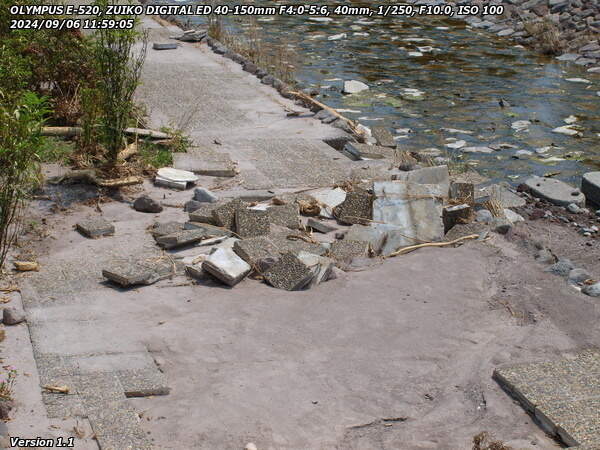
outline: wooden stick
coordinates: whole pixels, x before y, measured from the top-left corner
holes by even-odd
[[[443,247],[455,244],[461,242],[465,240],[475,239],[479,238],[479,234],[473,234],[458,238],[452,241],[446,242],[436,242],[424,243],[406,247],[400,249],[390,254],[385,258],[388,258],[408,253],[423,247]]]
[[[43,127],[41,134],[44,136],[58,136],[67,137],[78,136],[82,134],[82,127]]]
[[[118,158],[119,160],[124,161],[134,155],[138,153],[138,147],[137,142],[134,142],[126,146],[120,153],[119,151]]]
[[[300,99],[308,103],[312,104],[321,108],[329,112],[335,116],[342,120],[348,124],[351,130],[359,139],[359,140],[364,141],[366,137],[364,133],[357,127],[357,123],[345,117],[333,108],[330,107],[301,92],[294,91],[289,93]]]
[[[118,187],[144,183],[143,182],[143,178],[136,176],[123,177],[125,178],[103,180],[99,179],[96,182],[97,185],[101,187]]]

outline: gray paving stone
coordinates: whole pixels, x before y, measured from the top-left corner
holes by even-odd
[[[190,222],[191,221],[210,224],[216,224],[213,216],[213,211],[218,207],[223,205],[223,203],[202,203],[202,205],[193,211],[189,213]]]
[[[338,228],[329,224],[325,223],[313,218],[308,218],[307,222],[307,226],[321,233],[328,233],[339,230],[338,229]]]
[[[284,205],[277,205],[271,206],[267,209],[268,219],[270,223],[290,228],[291,229],[296,229],[300,228],[299,211],[298,205],[294,204],[286,204]]]
[[[585,203],[585,196],[579,189],[561,181],[556,179],[533,176],[524,181],[534,196],[545,199],[554,204],[565,207],[572,203],[583,207]]]
[[[581,189],[587,200],[595,204],[600,206],[600,170],[595,172],[588,172],[582,176]]]
[[[299,231],[287,230],[285,231],[276,231],[270,233],[269,238],[276,248],[279,254],[290,253],[298,254],[301,251],[312,253],[318,255],[323,255],[328,251],[325,247],[319,243],[308,242],[304,240],[307,236]]]
[[[159,371],[156,365],[154,368],[142,369],[132,369],[120,370],[116,372],[124,393],[126,397],[143,397],[164,395],[168,395],[170,391],[165,375]]]
[[[184,224],[184,228],[187,230],[201,230],[205,233],[205,238],[222,237],[228,237],[233,236],[233,233],[229,230],[206,223],[202,223],[190,221]]]
[[[237,174],[237,170],[235,164],[230,160],[225,160],[221,161],[217,160],[208,160],[193,153],[173,153],[173,168],[190,171],[196,174],[201,175],[219,177],[235,177]]]
[[[368,255],[368,244],[365,242],[343,239],[332,243],[329,253],[329,256],[334,259],[339,267],[343,268],[350,264],[354,258],[364,257]]]
[[[348,192],[345,199],[342,203],[335,207],[333,212],[336,219],[342,223],[347,224],[361,224],[366,223],[373,218],[372,212],[373,202],[373,196],[369,193],[365,191],[354,191],[352,192]]]
[[[246,203],[238,199],[234,199],[217,207],[213,209],[212,213],[213,221],[217,226],[226,228],[230,230],[235,230],[235,215],[237,210],[246,207]]]
[[[600,354],[596,348],[580,352],[573,357],[545,362],[521,364],[494,369],[494,377],[504,389],[518,400],[527,411],[535,417],[544,430],[556,436],[569,446],[585,445],[600,446]]]
[[[263,274],[266,281],[272,286],[281,289],[292,291],[303,289],[308,285],[315,274],[296,256],[290,252],[283,255]]]
[[[188,229],[186,230],[178,231],[171,234],[154,237],[157,243],[161,248],[170,249],[183,246],[196,244],[206,238],[207,234],[204,229]]]
[[[91,238],[95,238],[114,234],[115,230],[114,225],[107,221],[103,218],[99,217],[94,217],[81,221],[76,224],[76,229],[80,232],[85,236]]]
[[[377,159],[385,159],[393,161],[397,154],[396,148],[391,148],[386,146],[362,144],[349,142],[344,147],[342,153],[353,161]]]
[[[438,185],[440,189],[445,195],[446,198],[449,192],[450,186],[449,172],[447,166],[443,165],[441,166],[427,167],[405,172],[401,172],[395,175],[395,179],[399,181],[404,181],[410,183],[436,185]]]
[[[251,270],[251,266],[241,258],[232,250],[219,248],[208,256],[202,265],[202,269],[229,286],[234,286],[242,280]]]
[[[495,184],[476,190],[475,195],[477,203],[481,203],[492,197],[498,200],[502,204],[503,208],[516,208],[526,206],[526,200],[513,192],[506,186],[501,183],[499,184]]]
[[[332,278],[333,274],[333,270],[335,263],[332,259],[322,256],[315,255],[304,251],[298,253],[297,258],[308,267],[312,274],[311,279],[305,288],[311,288],[323,282],[325,282]]]
[[[123,262],[114,262],[102,270],[102,275],[107,279],[123,287],[129,287],[137,285],[149,285],[161,280],[168,278],[174,275],[173,266],[170,261],[160,261],[156,262],[142,261],[132,262],[128,260]]]
[[[130,406],[125,396],[117,375],[113,373],[93,373],[95,374],[79,375],[74,379],[77,392],[81,398],[94,433],[99,445],[102,450],[122,450],[126,449],[137,450],[152,449],[152,443],[140,426],[138,415]]]
[[[260,236],[238,241],[234,243],[233,249],[236,254],[250,265],[253,269],[257,269],[260,265],[261,260],[269,258],[277,258],[279,254],[277,246],[266,236]]]
[[[269,233],[270,229],[269,215],[267,211],[247,208],[240,208],[235,211],[235,228],[238,235],[243,238],[265,235]]]
[[[161,223],[157,222],[152,225],[150,232],[154,237],[158,237],[172,234],[184,230],[184,223],[178,222],[171,222]]]

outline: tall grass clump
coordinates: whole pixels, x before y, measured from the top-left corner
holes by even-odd
[[[48,113],[45,100],[30,92],[26,92],[14,103],[3,101],[3,95],[0,91],[0,268],[4,263],[10,246],[16,241],[20,228],[20,219],[24,203],[29,193],[39,180],[38,152],[42,145],[41,129]]]
[[[99,140],[105,149],[108,162],[112,165],[116,164],[119,152],[125,145],[124,132],[134,111],[134,104],[133,97],[139,82],[147,48],[147,33],[138,31],[134,29],[97,29],[94,40],[96,65],[98,76],[97,86],[99,115],[94,118],[99,120]],[[106,0],[98,2],[102,7],[106,6]],[[139,48],[134,47],[140,42]]]

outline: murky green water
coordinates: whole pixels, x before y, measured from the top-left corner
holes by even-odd
[[[578,183],[578,174],[600,168],[600,74],[587,73],[583,68],[536,55],[504,38],[497,38],[483,31],[468,28],[464,22],[440,17],[419,17],[407,18],[331,16],[331,22],[316,22],[304,17],[262,16],[255,20],[267,40],[291,47],[303,64],[295,76],[301,84],[320,89],[318,99],[343,111],[345,115],[367,126],[386,125],[398,136],[398,143],[404,149],[414,151],[434,147],[448,152],[459,160],[468,161],[483,174],[494,179],[507,177],[516,182],[533,173],[541,175],[559,171],[557,178]],[[343,80],[362,80],[370,86],[370,90],[354,95],[342,95]],[[567,125],[563,119],[574,115],[582,136],[576,137],[553,133],[554,128]],[[500,149],[487,153],[468,153],[463,150],[469,147],[490,147]],[[467,141],[464,149],[450,149],[448,138]],[[417,89],[424,93],[414,99],[404,93],[404,88]],[[513,126],[514,121],[531,121],[525,129]],[[441,128],[453,128],[471,132],[466,134],[442,131]],[[237,20],[237,27],[250,28],[248,21]],[[570,78],[584,78],[590,83],[566,81]],[[529,151],[532,155],[515,155],[520,150]],[[500,98],[511,106],[499,106]]]

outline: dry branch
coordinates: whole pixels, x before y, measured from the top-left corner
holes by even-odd
[[[343,116],[339,112],[332,108],[301,92],[294,91],[289,93],[301,100],[305,102],[316,106],[329,112],[335,116],[339,119],[347,123],[349,127],[352,132],[359,140],[364,142],[366,138],[365,134],[362,130],[358,128],[357,123]]]
[[[424,243],[406,247],[400,249],[394,252],[387,256],[387,258],[396,256],[408,253],[423,247],[443,247],[456,244],[465,240],[475,239],[479,238],[479,234],[473,234],[458,238],[454,240],[446,242],[436,242]]]

